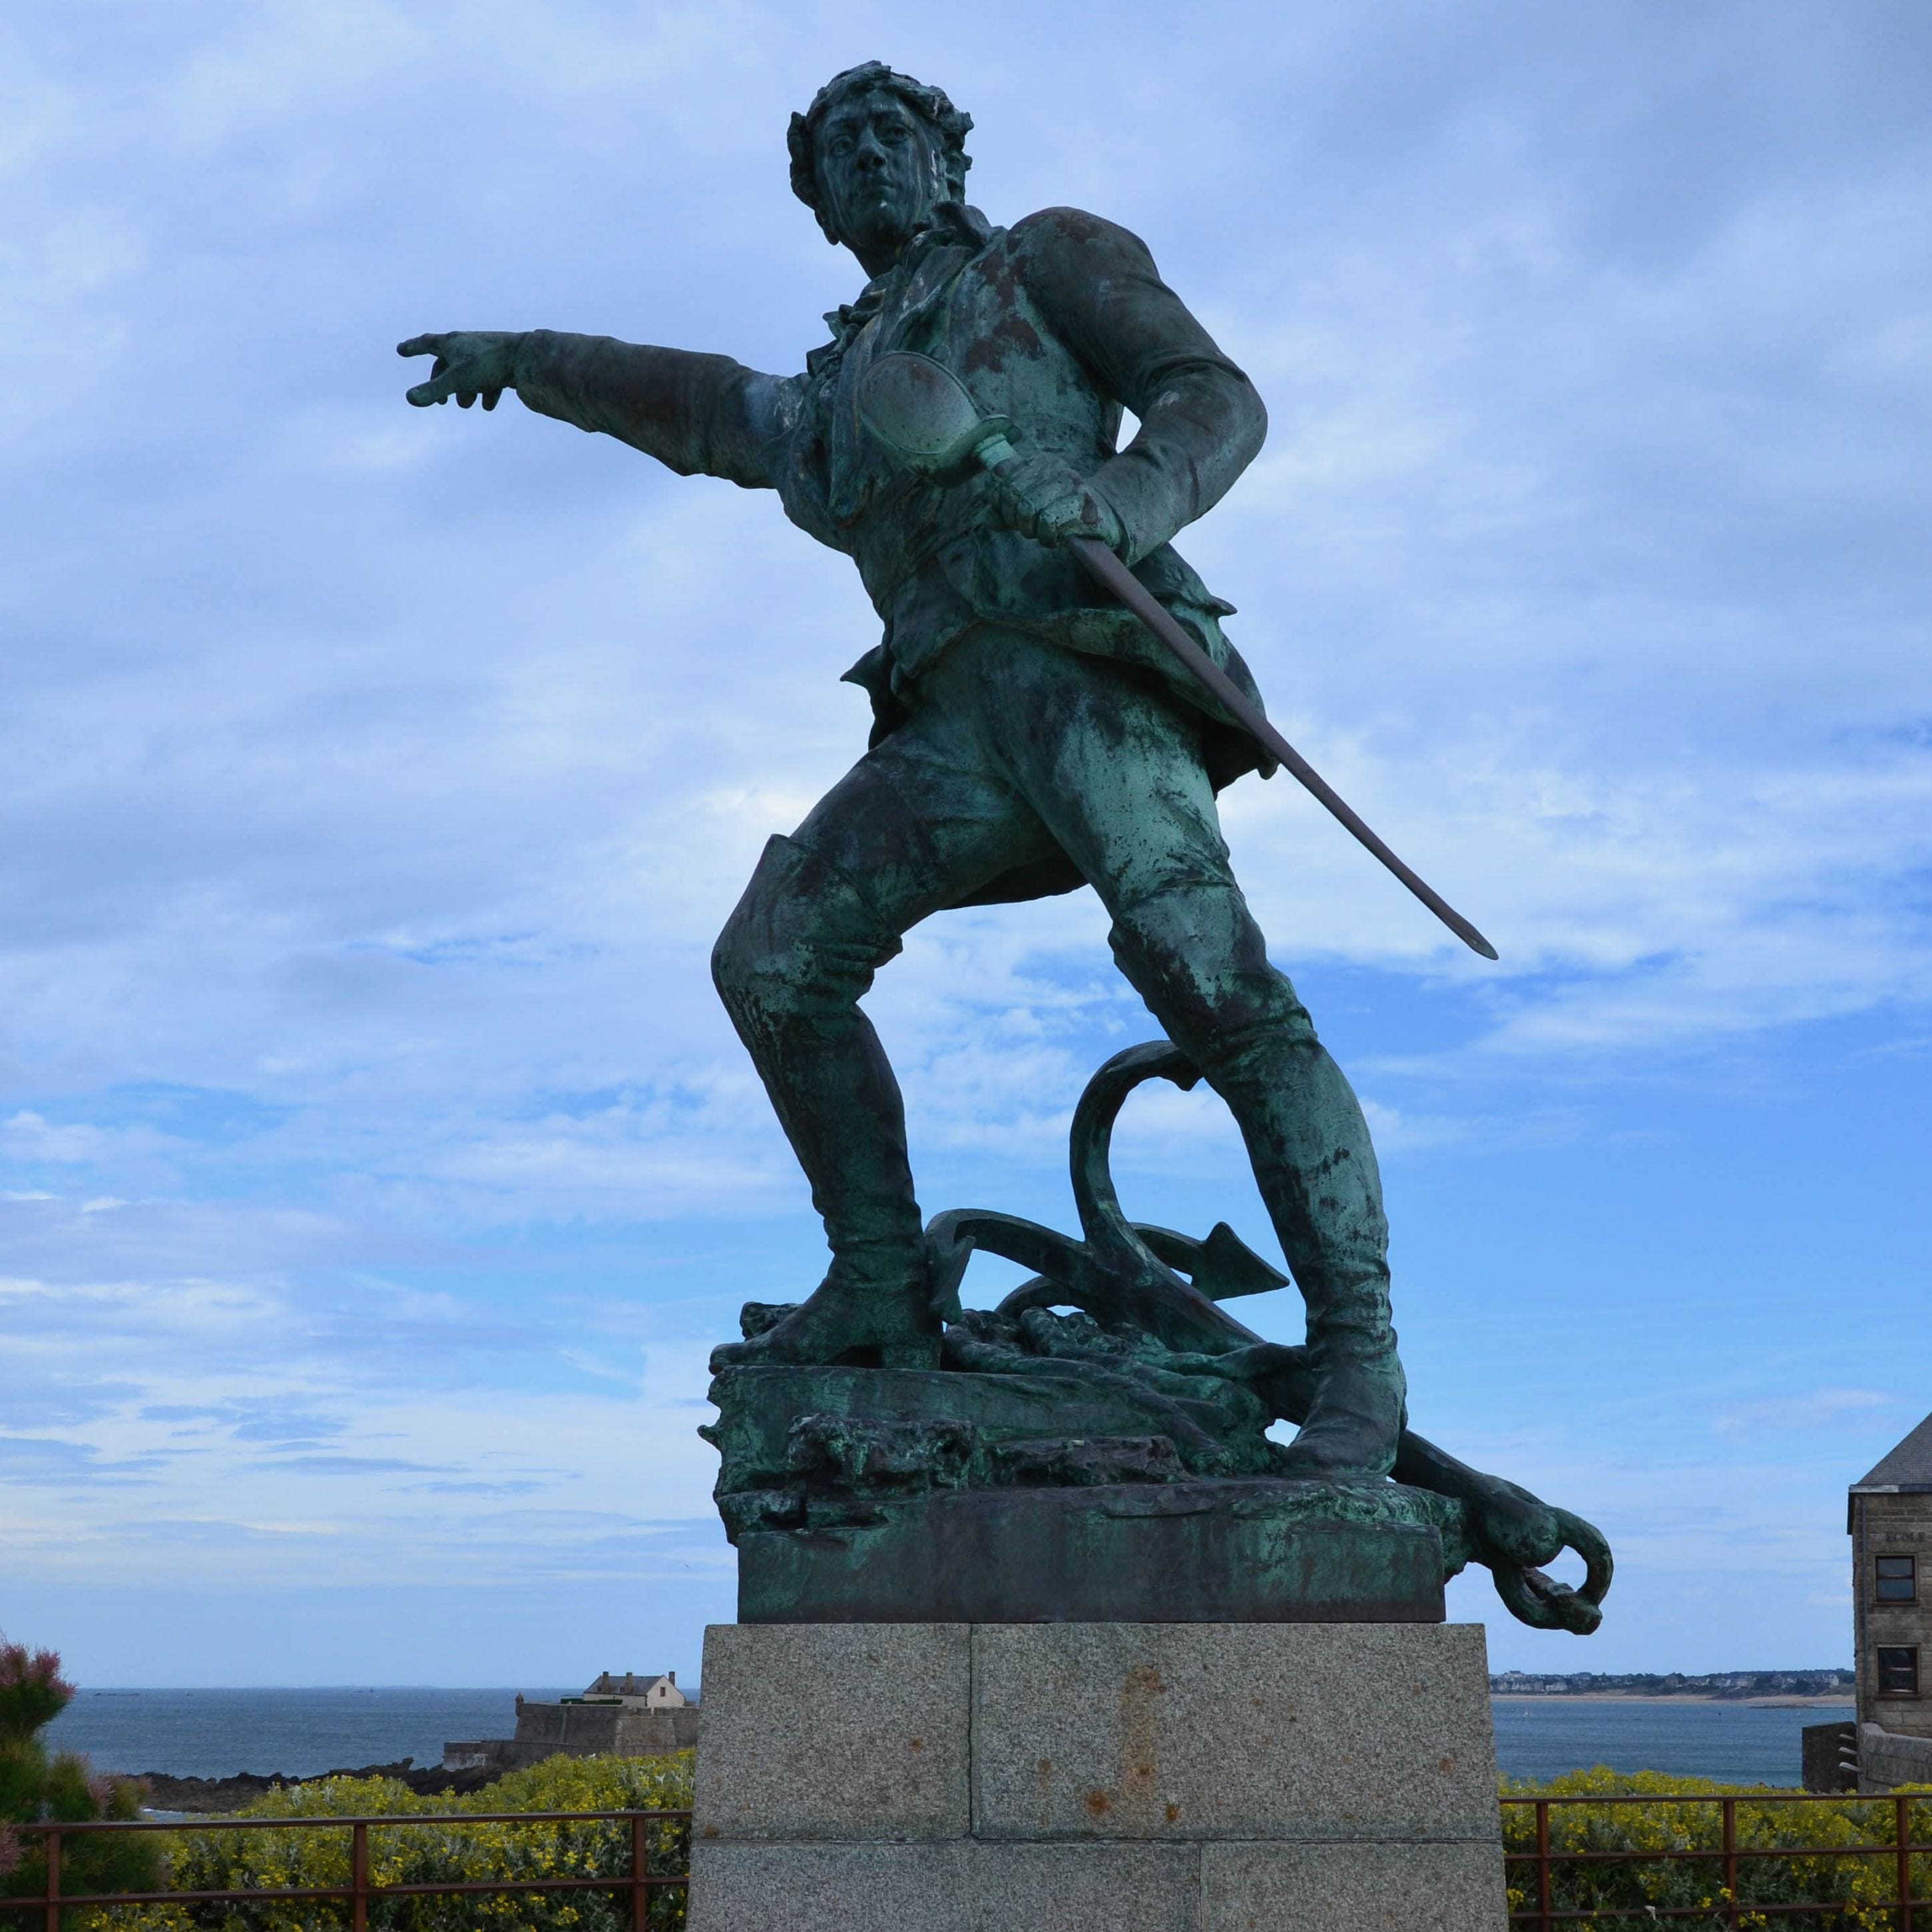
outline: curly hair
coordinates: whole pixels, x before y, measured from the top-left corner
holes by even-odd
[[[819,198],[815,171],[815,140],[819,128],[831,109],[852,94],[873,90],[887,92],[905,104],[940,136],[939,159],[945,174],[945,200],[956,202],[963,198],[964,174],[972,163],[964,148],[964,137],[974,124],[971,116],[956,107],[944,91],[894,70],[882,62],[869,61],[841,72],[818,91],[806,112],[793,114],[788,132],[792,190],[813,211],[828,239],[836,243]]]

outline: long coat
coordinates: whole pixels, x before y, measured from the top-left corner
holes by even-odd
[[[682,474],[704,473],[778,492],[790,519],[820,542],[853,556],[885,628],[883,640],[846,674],[872,698],[874,743],[902,721],[920,669],[957,635],[987,620],[1075,650],[1140,664],[1206,715],[1208,767],[1216,785],[1269,762],[1136,619],[1098,594],[1071,556],[1001,526],[983,476],[949,488],[898,466],[864,428],[856,405],[857,382],[877,354],[910,348],[935,357],[962,380],[983,413],[1007,418],[1016,449],[1064,456],[1118,515],[1135,573],[1257,702],[1252,677],[1219,626],[1233,608],[1210,592],[1168,540],[1220,499],[1262,446],[1267,418],[1253,387],[1160,278],[1145,245],[1124,229],[1076,209],[1052,208],[998,230],[971,209],[952,204],[856,301],[826,316],[833,340],[808,356],[803,374],[784,378],[749,370],[729,358],[540,330],[523,338],[515,362],[518,392],[532,409],[630,442]],[[1016,880],[979,897],[1032,896],[1042,886]],[[1124,406],[1141,425],[1126,448],[1116,448]]]

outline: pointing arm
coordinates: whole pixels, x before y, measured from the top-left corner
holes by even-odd
[[[658,459],[679,474],[712,474],[748,488],[772,487],[775,468],[797,408],[799,383],[747,369],[728,357],[624,343],[614,338],[535,330],[519,333],[458,332],[418,335],[398,345],[404,356],[434,356],[430,378],[408,391],[408,400],[420,407],[454,398],[465,408],[479,399],[492,409],[505,389],[515,389],[529,407],[590,431],[606,433]]]
[[[608,434],[657,458],[680,475],[708,474],[749,488],[772,488],[776,448],[795,412],[795,382],[750,370],[724,356],[632,344],[609,338],[534,330],[523,336],[516,352],[514,387],[527,406],[590,431]]]

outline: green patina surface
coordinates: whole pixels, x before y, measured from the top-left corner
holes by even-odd
[[[739,1618],[744,1622],[1408,1622],[1442,1621],[1444,1571],[1456,1568],[1455,1504],[1396,1485],[1219,1479],[1169,1486],[1136,1484],[940,1490],[826,1514],[834,1520],[746,1532],[739,1540]]]
[[[796,374],[766,374],[717,356],[544,330],[420,335],[400,349],[436,359],[411,402],[494,404],[509,389],[535,410],[628,442],[672,467],[773,491],[794,524],[854,559],[884,629],[848,676],[868,693],[874,718],[868,752],[790,835],[772,838],[714,951],[714,978],[810,1184],[832,1258],[822,1283],[796,1306],[748,1313],[744,1340],[719,1348],[722,1507],[735,1534],[765,1520],[753,1498],[812,1494],[812,1506],[933,1510],[932,1496],[1097,1491],[1126,1473],[1147,1482],[1325,1482],[1339,1498],[1395,1477],[1455,1502],[1463,1526],[1445,1540],[1491,1564],[1510,1606],[1534,1621],[1590,1628],[1610,1570],[1600,1536],[1510,1485],[1466,1469],[1410,1434],[1390,1307],[1382,1182],[1362,1109],[1264,942],[1230,866],[1216,794],[1267,758],[1140,620],[1096,591],[1068,540],[1099,537],[1246,696],[1259,696],[1221,626],[1229,614],[1172,544],[1233,485],[1262,444],[1266,414],[1251,384],[1165,282],[1138,238],[1095,214],[1057,207],[999,227],[964,201],[968,118],[938,90],[872,62],[836,77],[790,129],[792,188],[868,278]],[[1084,887],[1106,906],[1114,961],[1164,1030],[1166,1042],[1102,1070],[1075,1120],[1081,1240],[997,1215],[949,1214],[926,1226],[909,1166],[900,1090],[860,1000],[910,927],[939,911]],[[1283,1276],[1220,1229],[1205,1244],[1124,1222],[1106,1173],[1106,1131],[1124,1093],[1150,1071],[1211,1087],[1235,1118],[1289,1271]],[[860,404],[868,370],[899,350],[932,358],[1012,446],[992,472],[948,461],[908,464],[871,432]],[[1222,1299],[1292,1279],[1306,1309],[1306,1346],[1275,1348],[1224,1315]],[[958,1280],[976,1247],[1028,1259],[1040,1280],[995,1317],[963,1315]],[[1537,1572],[1568,1541],[1591,1558],[1590,1586],[1573,1596]],[[1286,1447],[1264,1434],[1280,1419],[1299,1426]]]
[[[1459,1498],[1385,1480],[1313,1481],[1283,1474],[1286,1450],[1267,1438],[1268,1406],[1239,1384],[1174,1370],[1144,1336],[1130,1352],[1087,1318],[1034,1310],[1020,1318],[1047,1351],[1011,1366],[931,1371],[767,1366],[727,1368],[712,1384],[722,1419],[705,1432],[721,1450],[718,1502],[740,1553],[740,1618],[746,1622],[896,1621],[1438,1619],[1443,1585],[1472,1555],[1468,1512]],[[1020,1324],[980,1314],[961,1325],[983,1332]]]

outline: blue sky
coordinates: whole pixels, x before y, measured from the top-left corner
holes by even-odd
[[[800,1182],[709,985],[705,956],[768,832],[789,827],[863,746],[863,700],[837,675],[877,634],[854,576],[748,494],[524,412],[409,411],[394,342],[426,328],[556,326],[715,350],[789,372],[862,278],[788,192],[784,122],[831,71],[874,56],[944,84],[977,118],[971,196],[997,220],[1072,202],[1132,227],[1269,403],[1267,449],[1183,548],[1241,614],[1229,624],[1284,729],[1378,830],[1498,944],[1499,967],[1466,955],[1286,782],[1245,782],[1223,801],[1238,866],[1273,944],[1369,1105],[1384,1160],[1416,1426],[1600,1523],[1621,1560],[1603,1634],[1586,1642],[1515,1627],[1478,1576],[1452,1588],[1453,1614],[1485,1618],[1498,1667],[1696,1670],[1843,1662],[1850,1650],[1842,1490],[1932,1406],[1925,1175],[1932,1150],[1932,19],[1918,5],[1199,4],[1082,13],[879,4],[27,2],[0,18],[0,633],[6,641],[0,992],[0,1624],[98,1683],[565,1682],[604,1667],[696,1670],[702,1624],[730,1615],[731,1562],[711,1515],[703,1361],[744,1298],[792,1298],[821,1265]],[[996,1205],[1066,1225],[1065,1121],[1087,1072],[1153,1026],[1111,970],[1098,907],[1087,896],[949,918],[916,934],[871,1002],[903,1075],[925,1206]],[[1140,1216],[1267,1233],[1233,1136],[1209,1096],[1146,1096],[1124,1123],[1118,1172]]]

